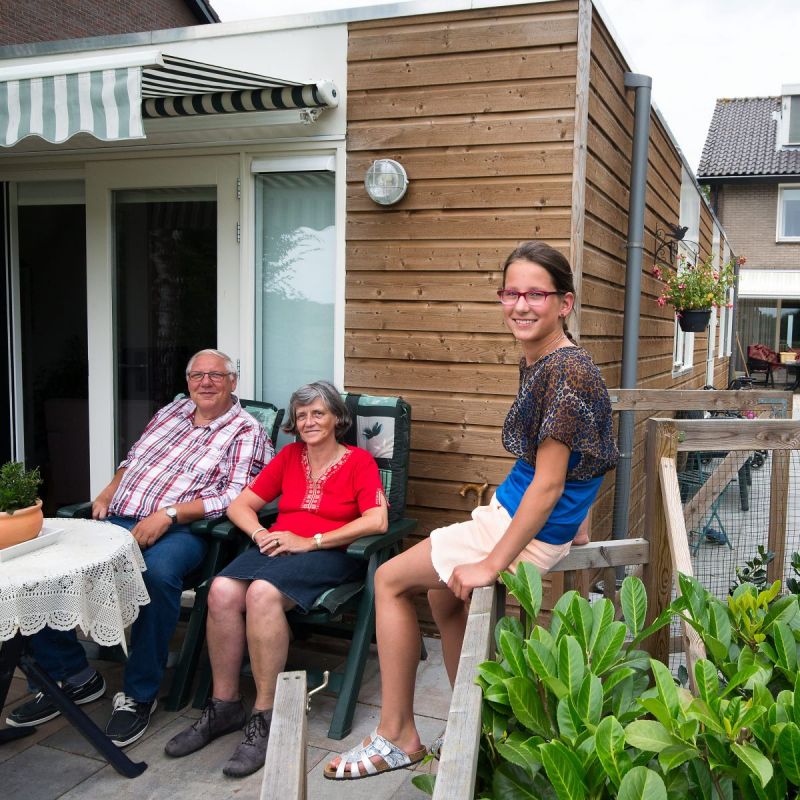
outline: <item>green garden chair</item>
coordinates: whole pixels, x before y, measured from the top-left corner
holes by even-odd
[[[289,612],[288,620],[299,639],[314,633],[348,638],[351,642],[343,669],[330,675],[327,690],[338,695],[328,734],[331,739],[342,739],[349,733],[369,650],[375,631],[374,577],[379,566],[400,551],[402,540],[414,530],[417,521],[405,517],[406,494],[410,448],[411,408],[400,398],[345,394],[344,399],[353,416],[353,424],[344,438],[345,443],[368,449],[376,460],[389,504],[389,526],[386,533],[362,538],[349,545],[347,553],[366,562],[366,573],[364,579],[328,590],[319,597],[309,613]],[[205,704],[211,689],[210,666],[206,658],[200,672],[194,706],[200,708]],[[214,535],[238,537],[243,549],[249,545],[248,538],[227,521],[214,526]],[[309,686],[318,686],[322,681],[321,671],[309,669],[307,673]],[[260,516],[265,527],[273,520],[275,511]]]

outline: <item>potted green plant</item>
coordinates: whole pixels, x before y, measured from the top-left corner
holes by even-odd
[[[715,263],[714,257],[710,255],[704,260],[692,263],[685,255],[679,255],[677,271],[655,265],[652,270],[653,275],[665,284],[664,288],[657,301],[659,306],[672,305],[675,309],[681,329],[688,332],[702,332],[708,324],[712,307],[730,306],[728,299],[728,291],[735,281],[735,267],[746,262],[744,258],[733,259],[721,266]]]
[[[37,497],[41,479],[38,468],[27,471],[22,463],[11,461],[0,467],[0,549],[34,538],[41,531],[43,523],[42,501]]]

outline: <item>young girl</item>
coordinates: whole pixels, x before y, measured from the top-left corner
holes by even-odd
[[[526,560],[545,573],[566,555],[598,492],[603,474],[615,466],[618,455],[612,433],[610,401],[602,378],[587,352],[573,342],[565,324],[574,304],[575,292],[569,262],[557,251],[542,242],[524,242],[504,262],[503,288],[498,291],[505,322],[522,349],[519,392],[505,420],[502,435],[504,447],[518,459],[488,505],[475,509],[471,520],[432,531],[429,538],[383,565],[376,574],[377,635],[383,699],[379,726],[362,744],[330,762],[323,773],[330,779],[355,779],[401,768],[420,761],[426,753],[415,726],[413,711],[415,676],[420,653],[420,634],[413,604],[414,595],[426,589],[435,621],[441,633],[443,654],[449,680],[454,683],[467,617],[467,601],[473,588],[494,584],[499,574]]]

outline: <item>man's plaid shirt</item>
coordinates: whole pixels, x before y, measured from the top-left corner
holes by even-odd
[[[230,410],[206,426],[194,426],[192,419],[196,404],[189,398],[175,401],[158,411],[120,465],[125,471],[109,508],[110,513],[120,516],[141,519],[166,506],[203,499],[206,517],[222,516],[230,503],[274,455],[273,447],[260,424],[242,408],[236,396]]]

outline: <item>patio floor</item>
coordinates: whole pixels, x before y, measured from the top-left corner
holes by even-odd
[[[143,739],[125,751],[135,761],[145,761],[149,768],[136,779],[121,778],[61,716],[39,727],[35,734],[0,747],[0,795],[35,800],[75,800],[161,800],[225,800],[229,798],[259,798],[261,789],[262,771],[242,780],[225,777],[220,770],[238,742],[239,733],[223,737],[197,753],[182,759],[170,759],[162,752],[166,742],[201,713],[189,706],[178,712],[167,712],[158,707]],[[374,779],[336,783],[324,779],[322,772],[327,759],[357,743],[375,727],[379,716],[380,678],[374,646],[359,697],[351,734],[340,742],[326,737],[335,698],[321,693],[314,697],[308,719],[308,800],[360,800],[420,800],[426,796],[410,783],[415,772],[403,769]],[[425,639],[429,659],[419,664],[417,683],[417,722],[423,742],[429,743],[443,731],[450,698],[450,687],[446,679],[439,640]],[[107,680],[106,697],[82,708],[102,727],[110,714],[112,695],[121,688],[122,666],[107,662],[94,662]],[[8,705],[2,710],[1,726],[10,710],[29,697],[24,679],[19,672],[10,689]],[[322,658],[317,652],[293,653],[292,662],[299,664],[319,663]],[[243,680],[244,701],[252,702],[254,692],[251,680]],[[168,689],[169,672],[162,690]],[[426,772],[431,765],[417,767]]]

